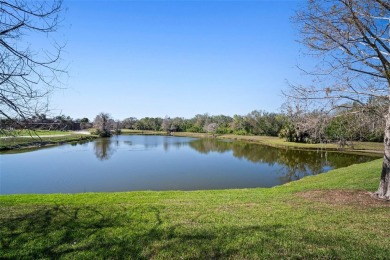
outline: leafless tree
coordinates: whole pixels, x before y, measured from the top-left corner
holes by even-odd
[[[102,137],[107,137],[111,136],[111,129],[113,129],[115,124],[115,122],[108,113],[101,112],[100,114],[95,117],[94,122],[93,124],[96,129],[97,134],[101,136]]]
[[[291,125],[286,125],[284,131],[288,130],[290,132],[284,133],[284,137],[286,137],[288,141],[302,142],[311,143],[320,143],[324,141],[325,129],[327,124],[329,120],[329,116],[321,110],[310,110],[306,107],[299,106],[301,104],[294,104],[284,104],[284,112],[288,118]]]
[[[172,121],[170,118],[171,117],[166,116],[165,117],[162,121],[161,128],[163,131],[170,132]]]
[[[62,0],[35,1],[33,0],[7,0],[5,1],[0,1],[0,121],[5,122],[12,123],[24,121],[29,117],[37,114],[46,113],[48,106],[47,98],[49,93],[59,84],[58,76],[65,71],[60,68],[60,58],[62,47],[50,39],[58,27],[62,4]],[[1,132],[9,125],[1,123],[0,128]]]
[[[115,123],[115,127],[114,131],[116,135],[118,135],[122,133],[121,128],[122,130],[122,126],[120,121],[118,120],[116,120]]]
[[[389,91],[390,85],[390,39],[389,35],[390,13],[390,4],[388,0],[308,0],[307,5],[298,11],[294,19],[298,24],[302,35],[302,44],[308,47],[310,54],[320,59],[318,66],[309,72],[302,70],[312,76],[313,83],[303,85],[291,84],[290,92],[284,94],[296,102],[300,101],[315,107],[321,105],[324,111],[330,111],[335,108],[341,108],[352,101],[367,110],[369,99],[386,97],[390,99]],[[384,144],[385,148],[383,165],[379,188],[375,194],[379,198],[390,199],[390,110],[387,101],[387,107],[385,115],[386,121]]]
[[[204,126],[204,130],[208,133],[210,133],[214,135],[216,133],[218,126],[218,124],[216,123],[210,123]]]

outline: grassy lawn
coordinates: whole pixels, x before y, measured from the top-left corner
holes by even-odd
[[[0,136],[16,136],[14,137],[21,136],[30,136],[35,137],[39,136],[52,135],[64,135],[72,133],[68,131],[64,131],[46,130],[38,130],[32,131],[34,130],[28,130],[24,129],[22,130],[17,130],[7,131],[4,133],[0,133]]]
[[[381,159],[367,163],[334,170],[324,174],[308,177],[282,186],[266,189],[243,189],[237,190],[144,192],[102,193],[35,195],[0,195],[0,258],[53,258],[76,259],[106,258],[115,259],[121,258],[138,259],[210,259],[214,258],[253,259],[317,258],[326,259],[387,259],[390,254],[390,237],[388,233],[388,222],[390,218],[390,203],[372,199],[367,192],[377,190],[381,166]]]

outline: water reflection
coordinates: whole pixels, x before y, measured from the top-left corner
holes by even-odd
[[[167,152],[168,152],[170,148],[180,149],[182,146],[186,146],[188,145],[188,141],[184,142],[179,142],[175,141],[175,142],[170,141],[170,139],[166,140],[164,140],[163,145],[164,151]]]
[[[179,148],[183,146],[188,144],[189,139],[177,140],[177,138],[175,138],[168,136],[156,136],[150,135],[152,136],[142,136],[144,137],[141,143],[138,137],[137,139],[132,141],[126,140],[122,142],[127,145],[132,146],[132,150],[140,150],[142,146],[142,150],[146,150],[155,149],[161,146],[163,147],[164,151],[167,151],[166,152],[171,148]]]
[[[115,148],[119,146],[119,141],[108,138],[100,138],[94,142],[94,151],[96,158],[100,160],[100,161],[109,160],[116,150]]]
[[[145,139],[140,142],[138,139],[132,140],[127,140],[125,136],[116,136],[118,137],[105,138],[101,138],[94,141],[94,151],[96,158],[102,161],[111,159],[113,155],[121,146],[126,145],[126,147],[130,147],[129,151],[140,151],[147,150],[156,149],[161,145],[166,153],[172,148],[179,149],[183,146],[187,146],[189,142],[189,138],[182,141],[176,139],[178,138],[155,136],[145,136]]]
[[[373,157],[334,153],[328,153],[321,151],[302,151],[274,148],[253,144],[238,142],[226,142],[214,139],[202,139],[162,136],[117,136],[111,138],[97,139],[93,141],[79,145],[65,145],[36,150],[30,153],[8,154],[1,155],[0,188],[0,194],[31,193],[74,193],[79,192],[149,190],[187,190],[271,187],[312,174],[317,174],[333,168],[342,167],[354,163],[369,161]]]
[[[282,167],[277,173],[281,175],[279,178],[282,183],[288,182],[294,180],[300,179],[309,175],[315,175],[331,169],[347,166],[356,163],[366,162],[372,160],[372,158],[365,156],[328,152],[319,150],[315,151],[308,151],[289,149],[276,148],[255,144],[240,142],[231,142],[214,139],[200,139],[189,143],[189,146],[199,152],[205,154],[212,152],[224,153],[232,151],[234,157],[247,160],[256,163],[266,164],[270,166],[274,166],[278,165]]]

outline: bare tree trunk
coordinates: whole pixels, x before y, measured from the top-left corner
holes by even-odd
[[[386,125],[385,129],[384,146],[384,157],[381,176],[379,188],[375,194],[378,197],[384,199],[390,199],[390,108],[386,117]]]

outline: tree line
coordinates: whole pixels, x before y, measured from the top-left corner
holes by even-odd
[[[107,136],[112,132],[117,132],[121,129],[138,130],[164,131],[168,133],[175,132],[186,132],[220,134],[252,135],[269,136],[278,136],[292,142],[314,143],[331,142],[339,142],[340,145],[344,145],[350,141],[365,141],[382,142],[384,137],[383,130],[385,126],[385,120],[383,116],[385,105],[383,100],[371,100],[366,104],[362,105],[356,103],[346,104],[344,108],[333,111],[331,113],[318,110],[306,110],[296,106],[286,105],[283,112],[278,113],[255,110],[245,115],[234,115],[233,117],[225,115],[220,115],[198,114],[193,117],[188,119],[181,117],[146,117],[138,119],[134,117],[129,117],[122,120],[114,120],[108,113],[100,113],[93,122],[93,126],[98,130],[98,134],[104,133],[101,136]]]
[[[24,121],[1,119],[0,124],[14,130],[23,128],[34,129],[61,130],[79,130],[91,128],[95,128],[95,134],[105,137],[121,133],[121,129],[138,130],[163,131],[168,133],[177,132],[185,132],[219,134],[251,135],[268,136],[277,136],[291,142],[315,143],[338,142],[342,146],[351,141],[365,141],[382,142],[384,137],[385,119],[383,115],[386,111],[387,99],[370,99],[366,104],[350,103],[329,113],[321,110],[310,110],[296,104],[288,103],[284,105],[283,112],[278,113],[259,110],[255,110],[245,115],[220,115],[198,114],[191,118],[175,117],[146,117],[138,119],[134,117],[129,117],[122,120],[114,120],[110,114],[101,112],[91,121],[86,117],[79,119],[74,119],[69,116],[62,115],[51,118],[44,114],[38,114],[22,120]]]

